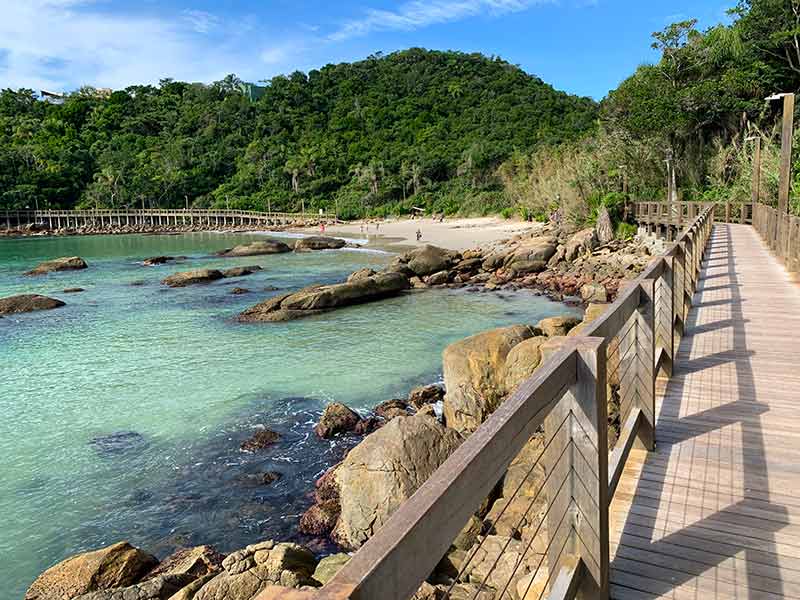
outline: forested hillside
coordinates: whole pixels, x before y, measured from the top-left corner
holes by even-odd
[[[509,204],[495,170],[510,155],[575,140],[595,128],[599,108],[591,99],[568,96],[504,61],[480,55],[412,49],[351,64],[330,65],[306,74],[298,72],[270,80],[264,96],[254,103],[244,96],[234,75],[209,85],[163,80],[159,86],[134,86],[105,96],[88,87],[71,94],[60,104],[38,101],[33,90],[0,91],[0,208],[45,207],[159,207],[192,205],[281,210],[336,208],[345,218],[370,213],[405,212],[414,204],[436,211],[480,213],[499,210]]]

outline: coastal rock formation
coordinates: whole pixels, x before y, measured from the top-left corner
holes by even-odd
[[[450,268],[459,256],[457,253],[434,246],[426,244],[410,252],[403,257],[400,257],[400,262],[406,263],[408,268],[420,277],[430,275]]]
[[[301,238],[296,241],[294,249],[297,252],[331,249],[339,249],[345,246],[346,244],[345,240],[338,238],[323,236],[308,236],[310,237]]]
[[[598,242],[596,233],[594,228],[587,228],[576,233],[566,242],[564,259],[567,261],[574,261],[579,255],[592,251],[596,246]]]
[[[443,367],[446,392],[444,399],[444,418],[447,426],[453,428],[462,434],[472,433],[499,405],[508,393],[505,377],[505,364],[507,356],[513,347],[536,334],[534,329],[526,325],[517,325],[492,330],[474,335],[454,343],[445,348],[443,355]]]
[[[85,289],[84,288],[76,287],[72,287],[70,288],[66,288],[61,291],[64,293],[79,293],[85,291]]]
[[[347,279],[347,283],[352,282],[367,278],[375,275],[376,271],[370,268],[363,268],[353,272]]]
[[[243,311],[239,316],[239,322],[270,322],[290,320],[345,306],[368,302],[397,294],[409,287],[408,279],[401,274],[384,272],[349,282],[323,286],[312,286],[293,293],[277,296]]]
[[[282,242],[274,240],[260,240],[247,244],[238,245],[232,248],[223,250],[218,252],[218,256],[234,257],[264,255],[290,252],[291,248],[286,244]]]
[[[334,499],[317,503],[311,506],[302,516],[299,523],[299,528],[300,532],[310,535],[319,536],[329,534],[334,528],[339,517],[341,508],[338,500]]]
[[[408,397],[408,401],[410,405],[417,409],[421,408],[427,404],[433,404],[444,399],[445,392],[444,387],[439,384],[429,384],[431,385],[420,386],[411,390]]]
[[[195,284],[208,283],[223,278],[222,272],[215,269],[199,269],[195,270],[175,273],[163,279],[161,283],[170,287],[182,287]]]
[[[504,368],[504,376],[505,388],[510,394],[514,391],[520,383],[531,376],[541,362],[541,345],[547,340],[547,336],[534,336],[523,341],[511,348],[506,357]]]
[[[351,559],[350,555],[343,553],[337,553],[322,558],[316,568],[313,575],[313,579],[323,586],[334,577],[333,576]]]
[[[325,407],[319,422],[315,427],[315,431],[320,438],[329,438],[339,433],[353,431],[361,420],[360,415],[342,403],[334,402]]]
[[[365,438],[361,443],[351,450],[343,462],[336,469],[333,476],[339,491],[341,513],[333,533],[334,539],[344,548],[357,549],[379,529],[404,500],[410,497],[413,493],[459,445],[462,438],[456,431],[446,428],[435,419],[427,416],[418,415],[410,417],[398,417]]]
[[[556,316],[543,319],[537,323],[536,327],[547,337],[564,336],[574,327],[582,321],[576,317],[567,315],[568,316]]]
[[[74,256],[72,257],[63,257],[43,262],[39,264],[31,270],[25,273],[27,275],[40,275],[58,271],[77,270],[85,269],[89,266],[81,257]]]
[[[408,404],[404,400],[396,399],[392,399],[383,402],[376,406],[374,410],[375,414],[388,422],[398,416],[409,416],[410,413]]]
[[[280,434],[269,429],[264,428],[259,430],[241,444],[240,449],[245,452],[256,452],[264,449],[272,445],[280,439]]]
[[[580,289],[580,298],[586,302],[607,302],[607,292],[604,286],[598,283],[591,282],[583,285]]]
[[[218,572],[222,569],[222,563],[225,556],[217,551],[213,546],[203,545],[195,547],[179,549],[159,563],[156,567],[144,576],[143,582],[160,576],[173,575],[185,575],[190,576],[194,579]]]
[[[23,294],[4,298],[0,298],[0,315],[5,315],[43,310],[48,310],[64,306],[66,305],[63,301],[45,296],[36,294]]]
[[[229,292],[233,295],[241,295],[246,294],[250,292],[248,289],[240,287],[235,287]]]
[[[33,583],[26,592],[25,600],[68,600],[89,592],[131,586],[158,563],[156,558],[132,546],[127,542],[120,542],[110,546],[94,551],[73,556],[44,571]]]
[[[145,266],[155,266],[168,263],[174,261],[176,257],[168,256],[161,255],[159,256],[149,257],[143,260],[142,263]]]
[[[250,600],[269,585],[278,585],[286,587],[298,587],[315,583],[312,577],[318,562],[311,551],[300,545],[292,543],[277,543],[273,541],[265,541],[232,553],[223,562],[223,571],[201,587],[193,600]]]
[[[600,244],[606,244],[610,242],[614,239],[614,232],[613,227],[607,207],[603,207],[598,215],[595,227],[597,238]]]
[[[247,266],[243,266],[230,268],[222,271],[223,277],[228,278],[239,277],[249,275],[262,270],[262,267],[255,265],[249,265]]]
[[[186,574],[177,575],[171,574],[158,576],[131,586],[90,592],[79,596],[74,600],[167,600],[197,578]]]

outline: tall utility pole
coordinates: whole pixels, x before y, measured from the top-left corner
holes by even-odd
[[[778,211],[780,215],[788,212],[788,203],[790,187],[793,124],[794,102],[795,96],[792,92],[772,95],[765,100],[770,101],[783,99],[781,146],[781,153],[779,179],[778,202]]]

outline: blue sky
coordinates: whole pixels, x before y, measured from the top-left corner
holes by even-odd
[[[299,69],[305,71],[329,63],[357,60],[379,51],[385,53],[413,46],[498,55],[566,91],[599,99],[641,64],[655,59],[650,47],[650,33],[674,21],[694,17],[705,27],[723,21],[734,0],[418,0],[394,2],[383,0],[259,0],[160,0],[0,0],[0,87],[27,87],[65,91],[84,85],[119,88],[136,83],[156,82],[163,77],[192,81],[214,81],[232,72],[251,82]]]

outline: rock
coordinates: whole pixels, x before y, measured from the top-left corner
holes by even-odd
[[[271,585],[280,585],[286,587],[299,587],[305,585],[313,585],[312,575],[315,570],[317,561],[312,553],[304,547],[293,543],[276,543],[271,540],[248,546],[244,549],[231,553],[223,562],[223,571],[202,587],[194,597],[194,600],[249,600]]]
[[[338,238],[323,236],[310,236],[305,238],[301,238],[296,241],[294,248],[296,252],[317,250],[334,249],[339,249],[345,246],[346,244],[345,240]]]
[[[472,515],[466,525],[464,526],[455,539],[452,544],[454,547],[464,551],[468,550],[473,546],[481,532],[482,531],[483,523],[479,517]]]
[[[38,275],[61,271],[86,269],[88,265],[82,258],[75,256],[71,257],[63,257],[43,262],[39,264],[31,270],[25,273],[27,275]]]
[[[286,244],[282,242],[273,240],[261,240],[246,244],[238,245],[233,248],[224,250],[218,253],[218,255],[231,257],[236,256],[248,256],[263,255],[290,252],[291,248]]]
[[[418,277],[413,275],[409,280],[411,287],[415,289],[425,289],[430,287]]]
[[[162,561],[142,579],[144,581],[166,575],[188,575],[194,579],[218,572],[222,569],[222,562],[225,556],[217,551],[212,545],[202,545],[194,547],[178,549]]]
[[[255,272],[263,270],[261,266],[255,265],[251,265],[247,266],[242,266],[230,268],[222,271],[222,275],[226,278],[239,277],[249,275]]]
[[[337,553],[322,558],[318,564],[313,574],[313,579],[323,585],[330,581],[334,576],[350,559],[350,555],[343,553]]]
[[[120,542],[102,549],[73,556],[44,571],[33,583],[26,592],[25,600],[67,600],[86,593],[132,585],[159,562],[156,558],[132,546],[127,542]]]
[[[529,549],[526,553],[526,546],[522,541],[504,536],[490,535],[485,538],[481,547],[470,550],[470,554],[474,552],[474,557],[461,576],[462,581],[478,584],[484,583],[489,587],[498,590],[502,589],[508,581],[512,579],[512,575],[522,577],[533,569],[542,557]]]
[[[496,591],[479,585],[480,584],[460,583],[455,585],[446,597],[449,600],[495,600]],[[441,593],[444,598],[450,586],[441,584],[436,586]]]
[[[567,335],[569,336],[584,335],[581,333],[589,327],[587,326],[602,315],[610,305],[609,303],[590,303],[585,310],[583,319],[581,323],[572,328]]]
[[[406,416],[410,415],[408,405],[405,401],[397,399],[393,399],[382,402],[374,409],[375,414],[387,421],[389,421],[399,416]]]
[[[439,271],[429,276],[425,279],[425,283],[429,285],[443,285],[449,282],[449,271]]]
[[[404,500],[408,499],[416,490],[460,444],[462,438],[458,433],[445,427],[430,417],[418,415],[411,417],[397,417],[367,437],[350,452],[335,472],[334,477],[339,489],[341,513],[333,533],[334,539],[344,548],[357,549],[379,529]]]
[[[435,409],[433,405],[429,404],[422,406],[415,414],[421,415],[425,415],[435,419],[439,420]]]
[[[531,376],[541,362],[541,355],[540,346],[548,339],[544,336],[535,336],[522,341],[513,347],[508,353],[505,363],[505,387],[510,394],[516,389],[518,385]]]
[[[525,445],[509,466],[502,483],[501,494],[502,498],[523,497],[531,498],[536,495],[543,483],[546,475],[544,465],[538,462],[544,446],[542,434],[535,434]]]
[[[0,298],[0,315],[4,315],[29,312],[52,309],[65,306],[63,301],[45,296],[36,294],[24,294],[4,298]]]
[[[529,573],[521,577],[516,580],[516,591],[518,600],[539,600],[547,597],[545,591],[549,578],[549,571],[547,566],[543,563],[537,571]]]
[[[374,416],[368,416],[357,423],[353,430],[354,434],[363,436],[371,433],[382,426],[385,421]]]
[[[161,283],[170,287],[182,287],[193,284],[208,283],[223,278],[222,272],[215,269],[199,269],[195,270],[175,273],[163,279]]]
[[[148,443],[143,435],[134,431],[119,431],[107,435],[97,436],[91,439],[89,443],[98,454],[103,455],[115,455],[136,449],[140,449]]]
[[[410,600],[443,600],[445,597],[445,593],[426,581],[422,583],[418,589],[411,598]]]
[[[547,264],[544,260],[522,260],[520,261],[516,261],[512,263],[508,267],[512,273],[514,278],[532,273],[538,273],[542,271],[546,268]]]
[[[565,245],[565,253],[564,257],[566,261],[571,262],[580,255],[590,252],[596,247],[598,240],[594,228],[587,228],[572,235]]]
[[[532,497],[521,496],[513,498],[500,498],[495,502],[487,515],[485,521],[491,534],[520,539],[524,530],[533,531],[543,519],[547,509],[547,503],[544,496],[541,494],[534,502]]]
[[[255,452],[261,450],[270,446],[280,439],[280,434],[274,431],[265,428],[258,431],[252,436],[241,444],[240,449],[246,452]]]
[[[476,271],[480,268],[483,260],[479,257],[464,258],[453,267],[453,271],[454,270],[460,273]]]
[[[294,589],[281,586],[268,585],[256,596],[251,600],[309,600],[309,593],[313,593],[317,588],[308,586],[302,586],[298,589]]]
[[[233,295],[241,295],[246,294],[250,292],[248,289],[240,287],[235,287],[229,292]]]
[[[601,283],[592,282],[583,285],[580,289],[580,297],[586,302],[596,302],[603,303],[608,301],[606,288]]]
[[[342,464],[340,463],[328,469],[315,483],[315,498],[318,503],[333,499],[338,500],[339,496],[339,487],[335,477],[335,474]]]
[[[504,263],[512,266],[516,263],[524,263],[531,262],[540,263],[545,266],[547,262],[556,252],[558,243],[556,238],[551,236],[541,236],[525,240],[515,248],[508,259]]]
[[[606,207],[603,207],[599,213],[595,227],[596,236],[600,244],[606,244],[610,242],[614,239],[614,232],[609,213]]]
[[[273,471],[266,471],[261,473],[242,474],[236,479],[247,485],[258,486],[269,485],[281,479],[283,474]]]
[[[130,586],[112,589],[95,591],[78,596],[75,600],[167,600],[197,578],[186,574],[176,574],[158,576],[152,579]]]
[[[316,536],[321,536],[329,534],[333,529],[340,514],[340,505],[338,500],[328,500],[312,505],[301,517],[299,524],[299,530],[303,533]]]
[[[408,397],[409,404],[419,410],[424,404],[433,404],[443,399],[445,392],[443,386],[436,384],[429,384],[431,385],[420,386],[411,390]]]
[[[319,422],[315,427],[315,431],[320,438],[329,438],[339,433],[353,431],[356,426],[361,420],[360,415],[345,405],[334,401],[325,408]]]
[[[193,581],[179,590],[179,591],[169,598],[169,600],[192,600],[200,589],[207,583],[216,576],[217,573],[211,573]]]
[[[363,268],[354,272],[347,278],[347,282],[351,282],[370,277],[376,274],[376,271],[370,268]]]
[[[285,321],[340,307],[373,301],[398,294],[409,287],[408,279],[401,274],[384,272],[350,282],[324,286],[312,286],[291,294],[276,297],[249,308],[239,315],[239,322],[254,322]]]
[[[408,267],[418,276],[422,277],[428,275],[441,271],[446,270],[451,267],[456,257],[452,251],[426,244],[414,250],[409,253]]]
[[[559,316],[542,319],[536,326],[548,337],[565,336],[574,327],[580,323],[580,319],[573,316],[567,315],[565,316]]]
[[[155,257],[150,257],[143,260],[142,264],[146,266],[154,266],[164,264],[168,262],[175,260],[175,258],[171,256],[153,256]]]
[[[443,354],[443,365],[446,393],[444,399],[444,420],[448,427],[452,427],[462,434],[468,434],[474,431],[500,404],[507,394],[504,365],[508,354],[512,348],[535,333],[531,327],[524,325],[516,325],[483,332],[454,343],[446,347]]]
[[[73,287],[71,288],[66,288],[61,291],[64,293],[79,293],[85,291],[85,289],[83,288],[77,287]]]

